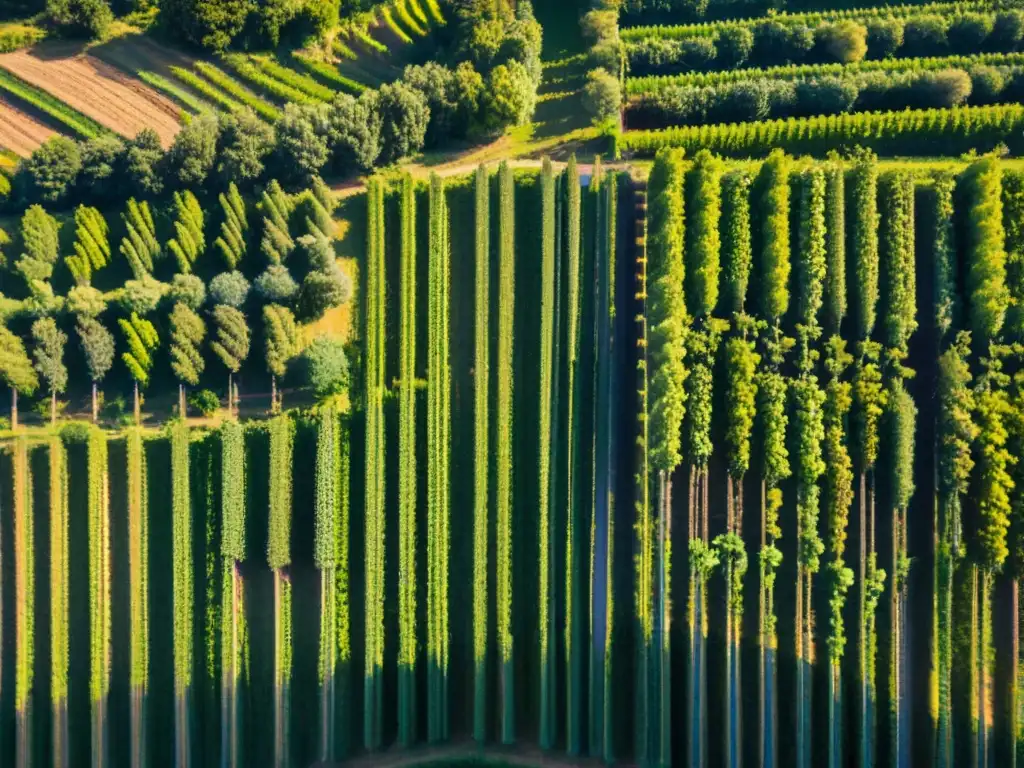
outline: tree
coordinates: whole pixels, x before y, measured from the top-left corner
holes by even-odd
[[[206,299],[206,286],[199,277],[189,274],[178,274],[173,277],[171,285],[167,293],[168,298],[175,303],[181,303],[196,312],[204,303]]]
[[[76,328],[82,350],[86,360],[86,364],[92,384],[92,413],[93,421],[97,422],[98,412],[98,384],[109,371],[113,363],[115,352],[115,346],[114,337],[106,327],[93,317],[80,316],[77,321]]]
[[[280,406],[277,391],[277,379],[285,374],[289,362],[295,353],[297,341],[297,329],[294,317],[290,310],[277,304],[269,304],[263,308],[265,347],[265,354],[268,371],[272,374],[272,410],[278,410]]]
[[[377,108],[381,119],[381,150],[379,158],[380,164],[389,165],[422,149],[426,135],[429,118],[429,109],[423,94],[399,81],[381,87],[378,92]]]
[[[718,304],[721,241],[719,231],[721,211],[721,178],[724,166],[720,159],[705,150],[701,150],[694,159],[692,168],[687,178],[687,204],[689,219],[686,231],[686,302],[688,310],[695,318],[709,318]]]
[[[93,318],[97,317],[107,309],[107,299],[102,292],[90,286],[75,286],[69,290],[66,299],[66,309],[74,315]]]
[[[62,35],[68,37],[80,37],[90,39],[97,39],[105,36],[113,19],[113,14],[106,0],[46,0],[46,14],[50,23],[57,27]]]
[[[132,139],[126,141],[125,166],[125,176],[129,189],[133,194],[144,195],[159,195],[163,189],[162,165],[164,154],[158,134],[152,129],[144,128]]]
[[[229,270],[234,270],[245,256],[247,248],[246,237],[248,230],[248,220],[245,203],[241,196],[235,183],[231,181],[227,193],[221,193],[218,198],[224,217],[221,226],[221,235],[214,241],[214,246],[219,252]]]
[[[45,317],[36,320],[32,326],[31,331],[34,342],[33,354],[35,367],[40,377],[45,381],[51,397],[51,423],[55,423],[57,411],[56,404],[57,395],[64,392],[67,386],[68,374],[63,358],[68,335],[60,330],[52,317]]]
[[[263,175],[266,158],[274,147],[274,129],[259,117],[250,106],[229,113],[221,118],[220,132],[216,165],[217,172],[222,179],[245,186],[254,182]]]
[[[476,114],[483,89],[483,79],[469,62],[462,62],[454,71],[436,62],[428,62],[423,65],[412,65],[405,68],[402,77],[404,83],[422,94],[429,110],[429,121],[425,139],[426,146],[434,146],[448,139],[465,137]]]
[[[17,409],[17,397],[19,392],[31,396],[38,387],[39,383],[37,375],[21,339],[4,326],[0,324],[0,375],[11,391],[12,398],[11,415],[11,426],[16,429],[18,424]]]
[[[129,350],[122,353],[122,358],[134,382],[134,411],[136,424],[140,423],[140,407],[139,388],[147,386],[153,362],[152,355],[160,342],[155,328],[151,322],[132,312],[129,319],[120,318],[118,322]]]
[[[191,119],[178,133],[166,157],[168,172],[180,186],[200,186],[204,184],[214,165],[220,128],[216,117],[212,114],[202,114]]]
[[[345,391],[348,385],[349,366],[343,342],[339,339],[326,336],[317,336],[303,352],[302,358],[306,384],[313,388],[317,398],[323,398]]]
[[[587,72],[587,82],[583,91],[583,99],[584,107],[596,125],[618,120],[622,99],[620,80],[603,68],[597,68]]]
[[[877,196],[878,172],[876,158],[872,153],[865,152],[856,161],[851,173],[851,232],[851,245],[855,279],[854,291],[855,305],[854,320],[856,341],[866,341],[870,339],[876,323],[879,282],[879,265],[878,236],[879,222]]]
[[[745,170],[733,170],[724,176],[722,186],[722,230],[721,234],[722,266],[724,274],[723,286],[726,308],[733,313],[743,312],[745,304],[752,263],[752,253],[749,193],[751,177]]]
[[[825,52],[829,59],[844,64],[849,64],[861,61],[865,56],[868,50],[867,39],[867,28],[851,20],[846,20],[821,27],[816,32],[817,43]]]
[[[299,287],[285,266],[280,264],[276,264],[269,267],[255,281],[256,292],[265,300],[272,303],[279,303],[290,300],[298,293]]]
[[[237,271],[219,273],[209,283],[209,294],[213,304],[221,304],[236,308],[242,307],[248,296],[250,285],[242,273]]]
[[[804,173],[800,189],[800,214],[797,251],[801,256],[797,265],[797,310],[798,322],[804,326],[812,338],[820,331],[818,319],[823,303],[824,285],[827,271],[825,206],[826,184],[824,172],[820,167],[813,167]]]
[[[165,28],[172,31],[187,41],[199,46],[215,51],[223,51],[242,30],[249,15],[250,6],[243,0],[168,0],[160,4],[160,16]]]
[[[497,66],[488,75],[482,101],[482,111],[485,127],[493,134],[500,134],[509,126],[522,125],[529,121],[535,109],[537,85],[524,65],[518,61],[514,60]]]
[[[281,118],[276,125],[276,137],[275,144],[279,168],[287,175],[298,180],[307,181],[320,172],[329,160],[330,110],[327,104],[301,104],[289,103],[285,107]]]
[[[177,218],[174,222],[175,237],[168,242],[168,248],[174,256],[180,272],[184,274],[189,273],[200,254],[205,250],[204,213],[195,195],[190,190],[174,193],[174,204]]]
[[[31,196],[44,202],[55,203],[64,200],[75,183],[82,166],[82,160],[78,144],[73,139],[61,136],[54,136],[37,148],[28,159],[23,162],[20,171],[24,178]]]
[[[999,336],[1010,304],[1010,295],[1006,283],[1005,233],[1002,210],[1002,188],[1000,167],[997,158],[987,157],[973,163],[964,173],[963,181],[970,206],[965,235],[968,256],[967,286],[969,297],[969,318],[975,344],[984,349]]]
[[[74,245],[75,255],[66,257],[65,262],[79,286],[88,285],[94,272],[109,263],[111,252],[108,236],[109,228],[104,218],[98,209],[82,205],[75,210],[76,238]]]
[[[351,279],[335,264],[328,269],[311,271],[305,277],[299,292],[298,301],[299,312],[304,321],[311,321],[321,318],[328,310],[346,303],[350,300],[352,293]]]
[[[233,377],[250,353],[250,330],[244,314],[236,308],[225,305],[214,306],[212,314],[215,336],[210,343],[211,349],[229,371],[228,408],[232,410],[237,400]]]
[[[127,205],[127,210],[122,216],[125,225],[126,233],[120,244],[119,251],[128,262],[136,279],[141,280],[151,277],[155,261],[159,257],[161,249],[156,238],[155,223],[147,201],[139,203],[133,198],[129,198]]]
[[[179,302],[175,304],[170,316],[171,332],[171,343],[170,350],[172,371],[179,380],[179,414],[183,419],[186,414],[185,384],[196,386],[204,369],[205,364],[199,348],[206,334],[206,324],[196,313],[183,303]]]
[[[59,225],[55,218],[51,216],[39,205],[33,205],[24,214],[21,221],[23,252],[15,266],[33,292],[37,292],[39,284],[50,280],[55,265],[59,257]]]
[[[117,301],[127,312],[135,312],[145,316],[155,311],[161,300],[168,292],[168,285],[147,276],[140,280],[126,280],[122,288],[117,294]]]
[[[329,120],[330,129],[329,144],[333,169],[342,174],[368,171],[372,169],[381,151],[381,120],[377,108],[377,92],[366,91],[357,98],[345,93],[337,93],[330,105]]]
[[[112,134],[102,134],[80,144],[81,166],[77,181],[77,188],[84,198],[94,203],[103,200],[111,200],[121,192],[121,168],[125,162],[126,144],[120,137]]]

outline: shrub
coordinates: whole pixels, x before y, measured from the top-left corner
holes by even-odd
[[[188,397],[188,405],[192,408],[200,413],[205,417],[209,417],[215,414],[220,408],[220,401],[217,395],[212,391],[208,389],[202,389],[190,393]]]
[[[867,40],[868,52],[873,59],[892,58],[904,43],[905,28],[903,20],[892,18],[871,20],[867,25]]]
[[[912,100],[907,105],[923,108],[947,108],[962,105],[971,93],[972,82],[970,76],[962,70],[948,70],[944,71],[925,73],[914,80],[907,90],[908,97]]]
[[[997,14],[994,21],[990,42],[995,49],[1006,51],[1010,51],[1018,49],[1024,37],[1024,11],[1015,9]]]
[[[510,126],[524,124],[532,117],[536,102],[536,84],[523,64],[514,60],[494,68],[490,73],[483,97],[483,112],[485,127],[492,133],[500,133]]]
[[[622,99],[619,79],[611,74],[607,70],[599,68],[590,71],[587,75],[587,82],[583,92],[583,104],[595,123],[603,123],[607,121],[617,120]]]
[[[868,50],[867,39],[867,29],[862,25],[850,20],[820,27],[816,32],[817,44],[822,48],[828,59],[845,64],[854,63],[863,60]]]
[[[1006,78],[1000,70],[994,67],[985,65],[976,65],[968,71],[971,83],[971,89],[970,100],[972,104],[984,105],[998,102],[1006,86]]]
[[[240,271],[233,271],[218,274],[209,283],[209,293],[211,300],[214,304],[221,304],[237,308],[241,307],[246,301],[250,288],[250,283]]]
[[[727,27],[720,32],[717,38],[716,45],[718,53],[717,65],[723,69],[738,68],[744,65],[749,59],[754,48],[754,34],[749,28],[736,26],[737,27]]]
[[[323,316],[326,311],[349,301],[352,294],[352,283],[348,275],[335,265],[327,269],[310,271],[303,280],[298,299],[300,316],[304,320],[316,320]]]
[[[994,18],[988,14],[972,13],[966,13],[955,18],[948,28],[947,36],[950,48],[956,52],[967,54],[973,54],[980,51],[994,28]]]
[[[904,43],[901,51],[903,55],[916,57],[932,55],[939,55],[947,49],[948,45],[946,20],[939,16],[922,15],[913,17],[906,22],[904,30]]]
[[[795,87],[795,110],[798,115],[838,114],[850,111],[854,106],[860,91],[855,82],[841,77],[826,77],[821,79],[798,82]]]
[[[319,336],[313,340],[303,353],[302,359],[304,382],[313,389],[318,399],[343,392],[347,389],[349,378],[349,366],[343,342],[339,339],[327,336]]]
[[[704,71],[712,68],[716,61],[718,53],[714,40],[708,38],[696,38],[688,40],[681,41],[679,61],[685,70]]]

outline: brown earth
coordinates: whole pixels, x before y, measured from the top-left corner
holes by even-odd
[[[15,107],[0,95],[0,147],[8,149],[21,156],[27,157],[31,152],[56,133],[53,130]]]
[[[63,43],[46,43],[29,50],[0,55],[0,66],[33,85],[49,93],[100,124],[126,137],[133,137],[145,127],[154,129],[165,147],[170,145],[181,126],[179,120],[180,110],[175,104],[143,83],[93,56],[81,53],[79,46]]]

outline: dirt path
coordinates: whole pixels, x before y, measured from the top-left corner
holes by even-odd
[[[21,111],[0,97],[0,147],[6,148],[23,157],[27,157],[35,149],[52,136],[55,135],[55,131]]]
[[[0,56],[0,66],[26,81],[46,91],[88,117],[126,137],[133,137],[145,127],[155,129],[164,147],[169,146],[180,128],[179,109],[174,103],[135,79],[92,56],[79,53],[65,45],[41,45],[29,51],[20,51]]]

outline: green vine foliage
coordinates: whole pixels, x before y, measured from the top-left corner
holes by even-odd
[[[871,152],[863,152],[856,161],[850,173],[850,240],[855,279],[855,337],[858,342],[870,340],[876,324],[879,283],[879,254],[878,233],[879,225],[878,202],[878,170],[876,157]]]
[[[49,533],[50,539],[50,620],[51,696],[55,704],[66,706],[69,692],[68,676],[70,668],[70,559],[68,485],[68,466],[67,451],[61,439],[55,436],[48,443],[50,519]],[[55,737],[54,746],[59,750],[58,744],[67,744],[68,733],[65,726]]]
[[[955,238],[954,199],[955,178],[950,173],[942,173],[935,179],[931,194],[933,228],[934,290],[935,324],[940,337],[944,337],[961,325],[961,302],[957,288],[957,255]]]
[[[686,408],[686,387],[687,371],[685,362],[688,319],[684,295],[685,266],[684,261],[684,199],[682,194],[683,156],[679,150],[665,150],[656,157],[648,187],[648,303],[650,407],[648,449],[652,469],[670,471],[681,463],[680,439]]]
[[[834,667],[840,663],[845,645],[845,636],[843,616],[846,595],[854,580],[853,570],[846,567],[844,557],[848,532],[849,511],[854,499],[852,460],[848,449],[846,423],[852,403],[852,385],[842,379],[843,373],[852,362],[852,356],[845,351],[845,342],[837,335],[829,339],[826,364],[830,377],[827,385],[824,409],[824,458],[826,463],[825,498],[828,527],[828,547],[830,558],[827,566],[831,588],[828,645],[830,660]]]
[[[13,442],[13,538],[15,614],[14,621],[15,636],[14,640],[15,674],[13,701],[18,723],[19,740],[29,738],[25,732],[34,694],[35,652],[35,604],[36,600],[34,550],[33,478],[28,438],[20,437]]]
[[[709,317],[717,307],[719,290],[721,239],[719,232],[719,225],[721,217],[721,182],[724,165],[720,159],[703,149],[695,157],[686,179],[687,209],[689,213],[689,221],[686,230],[686,302],[691,314],[697,318]]]
[[[901,359],[907,355],[910,339],[917,327],[916,304],[914,213],[915,192],[913,179],[906,171],[894,171],[883,176],[880,186],[882,242],[883,261],[881,283],[883,290],[883,328],[885,344]]]
[[[184,697],[192,686],[193,670],[194,575],[192,553],[193,540],[189,456],[190,437],[188,427],[180,419],[170,425],[171,459],[173,590],[174,639],[173,643],[175,692],[177,697]],[[176,728],[187,730],[187,723],[176,722]]]
[[[763,317],[776,326],[788,310],[790,299],[789,289],[791,244],[790,231],[790,177],[792,162],[782,150],[775,150],[763,164],[760,173],[760,193],[758,211],[761,228],[760,239],[759,268],[762,282],[760,307]]]
[[[1001,172],[998,160],[990,156],[974,162],[964,173],[962,181],[970,207],[965,228],[965,245],[967,253],[967,291],[969,295],[969,318],[974,343],[985,349],[999,337],[1009,308],[1010,296],[1007,284],[1005,237],[1003,221]]]
[[[846,249],[846,175],[844,166],[839,160],[831,158],[825,170],[825,224],[826,270],[824,301],[824,328],[829,335],[838,334],[847,312]]]
[[[979,522],[978,537],[978,555],[980,564],[989,571],[999,570],[1009,555],[1008,542],[1011,508],[1010,495],[1014,486],[1009,470],[1018,461],[1007,449],[1008,432],[1005,419],[1011,414],[1011,407],[1005,389],[984,381],[976,397],[978,433],[976,452],[978,473],[977,498]]]
[[[222,513],[221,552],[225,559],[239,562],[246,559],[246,508],[245,433],[244,427],[236,420],[226,420],[220,427],[222,488],[221,509]]]
[[[734,336],[726,341],[724,354],[727,379],[726,390],[726,441],[728,448],[728,465],[730,476],[741,481],[750,465],[750,442],[755,417],[758,388],[757,368],[761,358],[754,350],[754,341]]]
[[[797,513],[799,520],[798,562],[812,574],[819,570],[819,558],[825,549],[818,531],[820,489],[817,483],[827,468],[822,456],[822,445],[825,435],[823,413],[825,394],[818,384],[816,376],[806,374],[801,376],[792,383],[791,390],[794,402],[795,477],[797,482]]]
[[[725,174],[722,181],[721,254],[723,273],[724,306],[730,313],[740,313],[744,311],[752,264],[751,220],[750,199],[751,176],[747,171],[736,169]]]
[[[800,180],[800,193],[798,238],[797,283],[798,287],[797,304],[798,321],[814,336],[819,325],[819,316],[823,305],[825,282],[828,275],[826,227],[826,178],[824,170],[819,166],[814,166],[802,173]]]
[[[884,412],[886,401],[886,393],[882,384],[882,375],[877,363],[879,350],[877,345],[872,343],[861,344],[862,353],[857,362],[854,373],[853,390],[854,459],[861,473],[872,471],[877,460],[880,441],[879,432],[879,422]]]
[[[971,388],[970,353],[970,332],[962,331],[957,336],[953,344],[938,358],[938,377],[939,487],[943,497],[950,500],[967,493],[975,462],[972,457],[972,446],[978,435],[978,428],[974,421],[975,395]]]
[[[148,685],[149,671],[149,533],[148,476],[143,431],[134,426],[127,431],[125,442],[127,465],[126,469],[128,494],[129,580],[131,616],[130,682],[134,690],[145,690]],[[141,733],[132,735],[141,739]]]
[[[914,492],[913,470],[914,464],[914,435],[917,410],[912,398],[901,381],[896,378],[887,397],[887,402],[890,414],[892,457],[891,467],[892,475],[890,482],[895,506],[900,509],[906,509]]]
[[[291,562],[291,526],[292,504],[293,451],[295,424],[287,414],[281,414],[268,422],[270,438],[268,477],[269,483],[269,511],[267,561],[269,567],[276,570],[288,566]]]
[[[699,467],[705,467],[712,454],[711,424],[713,403],[713,374],[715,357],[725,326],[723,321],[712,319],[705,331],[691,331],[687,337],[688,354],[692,361],[686,384],[686,397],[689,405],[685,427],[686,439],[685,454],[690,464]]]

